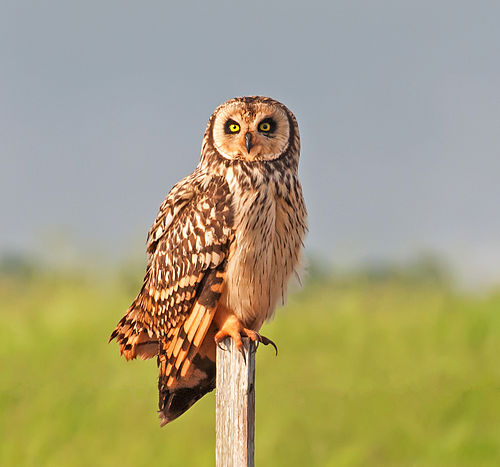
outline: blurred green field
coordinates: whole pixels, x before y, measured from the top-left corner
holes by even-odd
[[[470,295],[427,281],[336,279],[311,280],[262,331],[280,345],[277,359],[271,349],[259,348],[257,364],[256,466],[500,466],[500,291]],[[156,361],[124,362],[115,343],[107,345],[109,334],[133,297],[141,273],[133,280],[90,279],[84,275],[46,275],[27,278],[2,276],[0,287],[0,361],[2,373],[0,380],[0,466],[214,466],[214,393],[206,397],[175,422],[160,429],[156,413]]]

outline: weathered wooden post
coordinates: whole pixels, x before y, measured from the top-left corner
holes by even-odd
[[[243,338],[243,346],[245,357],[236,348],[232,339],[228,337],[222,341],[217,351],[216,404],[216,467],[254,467],[254,434],[255,412],[255,353],[256,347],[254,342],[247,338]]]

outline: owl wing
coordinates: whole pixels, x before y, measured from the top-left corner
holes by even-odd
[[[191,356],[204,338],[212,320],[223,285],[225,261],[232,236],[232,216],[229,190],[225,178],[218,176],[211,176],[204,172],[196,171],[172,188],[161,206],[157,217],[148,235],[147,251],[150,255],[143,285],[140,292],[114,330],[110,339],[117,339],[121,352],[127,360],[139,357],[145,359],[162,353],[162,372],[174,376],[181,371],[185,374],[188,368],[183,360]]]

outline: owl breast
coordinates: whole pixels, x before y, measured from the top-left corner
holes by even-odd
[[[233,196],[234,222],[234,239],[230,249],[226,271],[226,286],[221,299],[222,303],[233,312],[250,329],[259,330],[263,323],[273,315],[276,305],[284,303],[289,279],[299,266],[301,253],[302,241],[306,229],[305,222],[305,209],[299,182],[292,173],[276,178],[267,178],[260,174],[255,174],[251,181],[229,169],[227,176],[227,181]]]

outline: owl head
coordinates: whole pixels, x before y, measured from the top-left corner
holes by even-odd
[[[297,124],[294,116],[288,108],[279,102],[268,97],[252,96],[234,98],[219,106],[212,115],[209,121],[205,135],[202,151],[202,160],[205,153],[215,153],[215,155],[228,161],[243,161],[250,162],[278,160],[291,151],[298,155],[299,145],[299,137]]]

